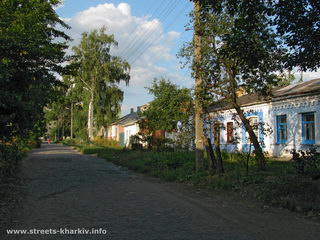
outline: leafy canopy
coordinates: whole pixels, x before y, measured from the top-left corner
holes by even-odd
[[[113,46],[117,46],[117,43],[113,35],[106,34],[106,28],[104,27],[98,30],[94,30],[89,33],[86,32],[82,34],[82,39],[79,45],[74,47],[73,49],[75,56],[73,64],[76,66],[76,70],[72,84],[72,91],[76,91],[78,96],[85,106],[88,106],[90,102],[92,102],[94,111],[94,119],[97,127],[104,126],[116,120],[120,112],[120,105],[123,100],[123,92],[118,86],[120,82],[129,83],[130,75],[129,76],[130,66],[127,61],[121,59],[120,57],[111,55],[110,51]]]
[[[43,0],[2,0],[0,3],[0,13],[1,17],[0,26],[0,137],[2,141],[8,141],[14,136],[26,136],[32,129],[35,123],[39,121],[43,118],[43,108],[50,100],[54,96],[53,87],[59,83],[55,76],[55,73],[62,73],[64,69],[60,64],[65,61],[65,51],[69,38],[60,28],[69,28],[58,16],[52,8],[60,2],[56,0],[41,1]]]
[[[150,94],[154,95],[154,100],[150,103],[147,109],[141,113],[143,118],[144,127],[145,128],[152,132],[157,130],[161,130],[172,131],[177,129],[177,125],[179,121],[182,123],[186,123],[189,119],[192,102],[191,94],[189,89],[185,88],[180,88],[176,85],[168,80],[164,79],[155,79],[152,84],[148,89]]]

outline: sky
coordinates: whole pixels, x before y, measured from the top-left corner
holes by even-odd
[[[118,43],[118,47],[112,50],[112,55],[117,55],[128,61],[131,66],[129,87],[124,84],[119,85],[124,92],[124,98],[121,115],[125,115],[129,113],[131,108],[135,108],[152,100],[152,96],[148,94],[148,90],[144,87],[150,87],[154,78],[159,78],[163,77],[170,80],[180,86],[187,87],[191,87],[193,83],[188,69],[182,69],[176,54],[180,49],[183,43],[192,39],[192,31],[185,31],[185,26],[189,20],[188,14],[193,7],[191,1],[181,0],[134,0],[122,1],[114,0],[110,1],[106,0],[64,0],[63,4],[56,9],[57,13],[65,22],[71,26],[70,30],[66,31],[73,40],[70,45],[77,45],[80,41],[81,37],[81,33],[86,32],[106,26],[108,34],[113,34]]]
[[[120,87],[124,92],[124,99],[121,110],[121,116],[125,115],[129,113],[131,108],[135,108],[152,100],[152,96],[148,94],[148,90],[144,87],[150,87],[152,82],[156,78],[164,78],[169,79],[176,84],[183,87],[190,87],[194,84],[188,69],[182,69],[180,61],[176,56],[178,52],[184,43],[192,39],[192,31],[186,31],[186,25],[189,21],[188,15],[193,7],[192,2],[187,0],[129,0],[125,1],[113,0],[64,0],[62,4],[56,8],[57,13],[72,29],[65,31],[73,40],[70,45],[73,46],[79,44],[82,32],[88,32],[106,26],[108,34],[113,34],[118,43],[118,47],[112,49],[111,53],[127,60],[131,66],[131,77],[129,87],[121,83]],[[320,71],[316,72],[308,72],[302,74],[305,81],[320,77]],[[296,78],[300,79],[300,73],[296,72]]]

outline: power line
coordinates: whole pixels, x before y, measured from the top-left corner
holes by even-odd
[[[135,57],[131,63],[132,66],[140,56],[141,57],[153,44],[154,44],[157,39],[158,41],[157,37],[153,39],[154,40],[150,42],[140,53],[141,54],[139,54]],[[173,21],[170,22],[164,29],[165,32],[172,24],[176,22],[178,18],[174,18]],[[183,10],[184,12],[187,7],[189,3],[188,3],[184,5]]]
[[[141,36],[137,38],[130,48],[131,49],[133,49],[133,51],[129,52],[129,53],[126,57],[126,59],[128,59],[132,57],[141,46],[144,41],[152,36],[152,34],[157,30],[152,28],[155,24],[153,21],[149,27]],[[174,9],[177,5],[179,1],[180,0],[175,0],[175,1],[168,4],[166,6],[163,10],[158,17],[160,19],[164,14],[164,18],[165,20],[168,16]],[[174,4],[171,4],[172,3]]]
[[[122,55],[129,47],[132,43],[133,38],[137,31],[139,26],[139,25],[138,23],[130,34],[130,36],[128,40],[127,41],[128,45],[127,43],[126,45],[123,49],[119,54],[120,55]],[[164,2],[164,1],[165,0],[161,1],[159,5],[154,10],[151,14],[151,16],[160,9]],[[145,15],[150,15],[148,14],[152,9],[152,8],[156,6],[157,5],[151,5],[147,11],[147,14]]]

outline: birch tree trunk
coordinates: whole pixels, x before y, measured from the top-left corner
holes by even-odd
[[[93,112],[93,106],[94,96],[92,92],[91,95],[91,96],[89,104],[88,113],[88,136],[89,140],[93,140]]]

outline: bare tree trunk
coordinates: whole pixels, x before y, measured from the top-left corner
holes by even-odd
[[[266,168],[266,160],[264,154],[260,145],[257,137],[253,130],[253,128],[250,124],[249,120],[246,117],[243,111],[237,101],[237,85],[235,77],[236,67],[230,67],[227,72],[229,77],[230,89],[229,94],[230,92],[231,101],[233,106],[245,127],[246,131],[248,132],[250,140],[254,147],[255,151],[256,158],[259,166],[259,169],[262,170]]]
[[[213,148],[211,143],[211,139],[209,138],[207,138],[207,146],[206,144],[208,159],[209,164],[208,165],[208,169],[210,174],[214,174],[217,168],[217,160],[214,154]]]
[[[195,21],[194,28],[195,28],[194,39],[195,48],[194,53],[194,66],[193,66],[195,73],[195,91],[196,89],[195,98],[195,134],[196,156],[196,170],[198,171],[203,169],[204,165],[204,155],[205,145],[203,127],[203,110],[202,101],[201,90],[203,86],[203,80],[201,74],[201,58],[202,60],[201,51],[201,23],[200,16],[201,4],[201,0],[194,0],[195,17]]]
[[[266,160],[264,154],[260,145],[257,137],[253,130],[253,128],[250,124],[249,120],[245,117],[244,113],[240,106],[238,104],[234,104],[234,107],[237,112],[249,135],[251,143],[253,144],[255,151],[256,158],[258,162],[259,168],[261,170],[265,169],[266,167]]]
[[[89,140],[93,140],[93,112],[93,104],[94,96],[92,92],[91,95],[91,96],[89,104],[88,113],[88,136]]]
[[[224,170],[222,157],[220,147],[220,125],[217,124],[215,127],[216,136],[215,139],[215,149],[217,161],[217,173],[224,173]]]

